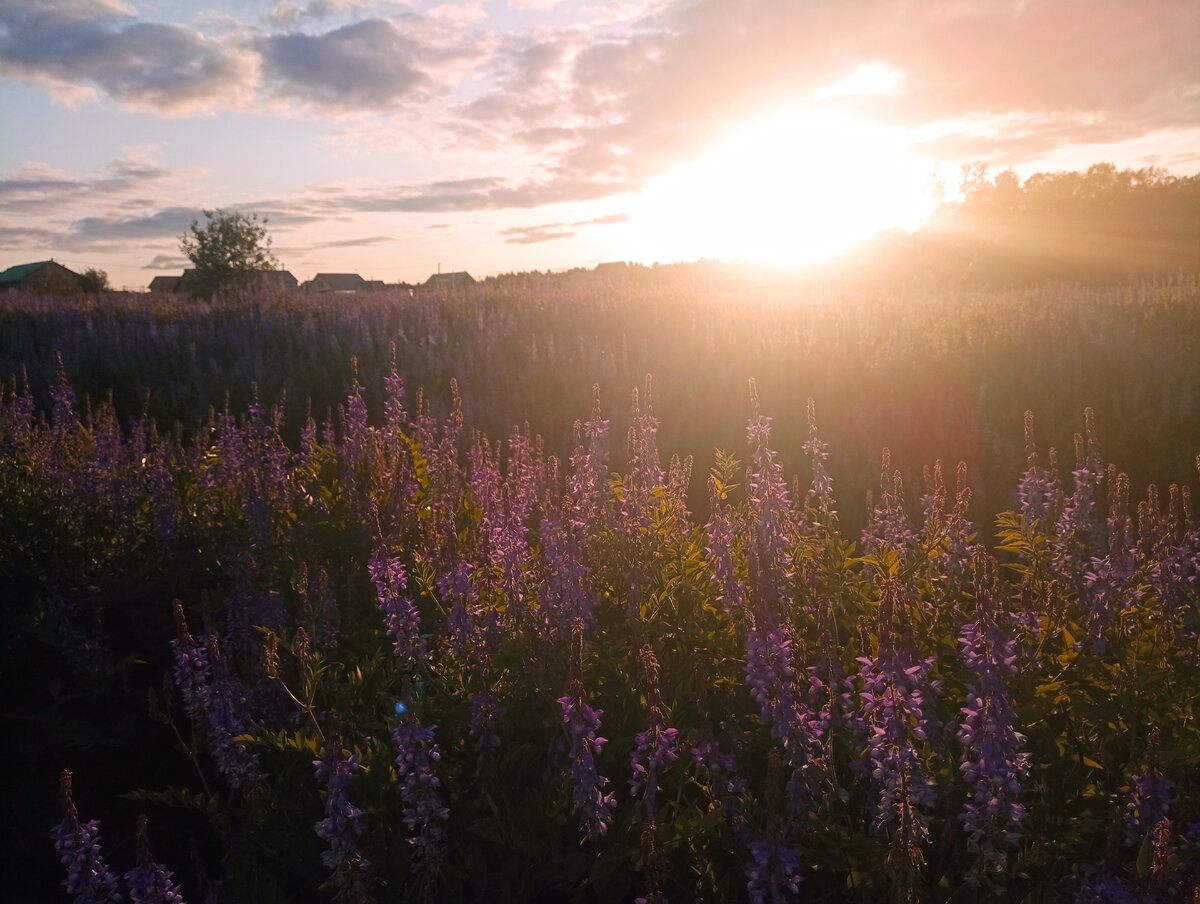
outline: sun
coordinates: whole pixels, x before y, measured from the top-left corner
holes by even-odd
[[[644,242],[662,260],[684,260],[700,258],[751,259],[782,265],[797,265],[815,261],[891,226],[913,230],[933,207],[927,186],[931,165],[914,157],[902,131],[855,120],[802,111],[788,113],[742,127],[722,144],[696,160],[654,180],[641,198],[637,218]]]

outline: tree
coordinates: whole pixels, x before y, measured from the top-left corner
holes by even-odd
[[[195,268],[195,288],[202,293],[211,293],[219,289],[244,286],[258,278],[263,272],[278,269],[278,262],[270,250],[271,240],[266,230],[266,219],[259,222],[257,214],[219,210],[203,211],[207,221],[202,227],[198,220],[193,220],[189,232],[181,236],[180,250],[192,261]]]
[[[80,281],[84,291],[96,294],[107,291],[111,288],[107,273],[103,270],[96,268],[87,268],[80,276]]]

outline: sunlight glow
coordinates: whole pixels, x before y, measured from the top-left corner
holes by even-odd
[[[892,94],[899,90],[902,78],[901,73],[883,64],[877,63],[870,63],[859,66],[854,73],[836,82],[817,89],[813,95],[819,99],[838,97]]]
[[[846,118],[797,111],[752,124],[704,157],[653,181],[634,214],[647,247],[662,260],[750,258],[783,265],[810,263],[891,226],[914,230],[934,206],[927,188],[930,164],[909,154],[909,138],[901,131]]]

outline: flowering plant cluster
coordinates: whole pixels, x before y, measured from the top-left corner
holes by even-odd
[[[107,848],[137,865],[124,877],[133,900],[469,900],[950,901],[962,887],[976,900],[1080,900],[1191,901],[1200,880],[1200,782],[1197,776],[1200,532],[1185,488],[1149,492],[1130,516],[1130,480],[1101,461],[1094,415],[1086,413],[1077,469],[1065,478],[1034,453],[994,540],[972,519],[965,471],[952,509],[938,467],[929,469],[920,507],[910,507],[889,460],[861,537],[842,529],[829,457],[810,406],[805,471],[791,486],[753,388],[745,463],[723,452],[710,477],[708,518],[693,517],[689,460],[661,461],[648,383],[630,413],[628,472],[618,472],[598,391],[570,458],[557,460],[524,428],[499,445],[464,433],[460,398],[441,411],[391,373],[376,411],[356,383],[340,409],[307,421],[294,452],[275,413],[221,414],[194,438],[143,427],[131,435],[109,429],[105,404],[81,405],[61,382],[47,419],[17,383],[0,400],[0,499],[8,516],[27,519],[21,543],[78,543],[78,555],[168,592],[127,598],[85,574],[35,574],[39,640],[63,665],[59,687],[108,686],[116,708],[140,682],[150,718],[131,715],[157,766],[146,775],[75,742],[60,749],[102,794]],[[44,847],[62,860],[67,897],[76,902],[122,900],[126,892],[100,852],[99,823],[80,821],[66,779],[62,821]],[[149,809],[166,834],[173,873],[155,863],[127,823],[129,801]],[[101,490],[106,520],[89,520]]]

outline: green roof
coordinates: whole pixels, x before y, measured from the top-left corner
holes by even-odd
[[[0,284],[18,283],[53,261],[42,261],[33,263],[18,265],[9,268],[0,273]]]

